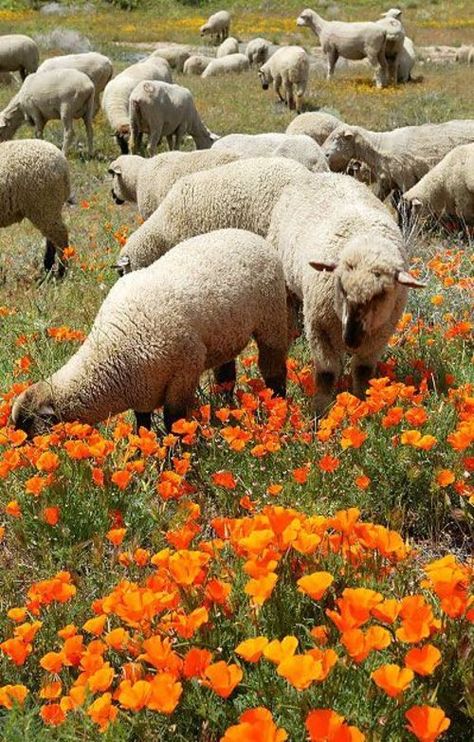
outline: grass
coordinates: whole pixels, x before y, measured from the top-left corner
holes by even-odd
[[[106,165],[118,152],[101,113],[95,124],[96,157],[89,161],[80,147],[71,154],[70,164],[77,205],[65,208],[73,253],[66,281],[39,283],[43,240],[26,222],[0,231],[0,391],[4,396],[0,411],[0,640],[17,639],[0,647],[0,737],[7,742],[55,740],[200,740],[263,739],[277,725],[295,742],[308,738],[305,726],[311,710],[333,709],[372,741],[410,740],[405,712],[420,705],[443,709],[451,724],[444,739],[461,742],[473,739],[474,713],[470,588],[473,521],[472,460],[472,246],[457,235],[435,231],[414,238],[412,264],[429,281],[426,291],[411,294],[406,314],[379,369],[386,382],[374,384],[369,403],[361,405],[345,393],[347,378],[342,379],[339,401],[316,432],[311,421],[311,360],[302,338],[291,348],[289,402],[271,402],[261,389],[252,345],[242,360],[236,405],[229,411],[205,378],[198,394],[195,422],[178,426],[174,436],[134,436],[129,415],[93,430],[71,426],[32,447],[5,430],[11,398],[22,385],[47,376],[73,354],[116,275],[110,267],[123,239],[139,225],[135,209],[112,205]],[[367,75],[339,71],[332,83],[312,77],[307,106],[329,108],[347,121],[376,129],[473,115],[466,87],[466,67],[424,65],[421,83],[376,92]],[[125,14],[102,5],[96,15],[48,19],[27,10],[0,10],[0,31],[45,33],[57,26],[80,30],[121,69],[135,49],[114,43],[165,38],[197,42],[197,21],[211,9],[164,3]],[[292,116],[260,89],[254,72],[231,80],[186,79],[206,123],[215,132],[284,130]],[[457,3],[407,8],[408,25],[418,43],[469,41],[469,4]],[[370,677],[379,666],[408,663],[407,650],[428,645],[440,653],[440,663],[425,675],[417,674],[394,699]],[[268,29],[275,39],[313,40],[292,30],[297,3],[236,11],[238,33]],[[291,634],[298,639],[297,659],[278,666],[264,656],[252,663],[238,644],[249,638],[282,639]],[[299,578],[325,571],[334,579],[318,598],[298,589]],[[261,706],[271,711],[274,721],[249,721],[225,735],[245,710]],[[87,648],[71,661],[70,641],[56,632],[73,623]],[[165,640],[159,659],[139,659],[151,635]],[[346,615],[351,598],[345,588],[359,588],[353,620],[340,623],[331,611]],[[373,16],[381,7],[366,3],[347,7],[347,17]],[[29,692],[24,703],[14,703],[5,685],[24,685]],[[153,677],[169,686],[157,695],[160,711],[150,709]],[[393,600],[391,619],[376,612],[381,596]],[[45,136],[59,145],[60,127],[49,123]],[[159,704],[179,691],[183,692],[174,711]],[[223,688],[229,673],[243,672],[235,688]],[[142,695],[122,681],[143,676]],[[427,571],[426,564],[449,553],[454,555]],[[13,90],[0,89],[0,107],[9,100]],[[72,711],[71,705],[84,691],[87,697]],[[98,625],[84,623],[99,616]]]

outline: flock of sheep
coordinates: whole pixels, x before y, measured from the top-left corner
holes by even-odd
[[[34,139],[0,143],[0,228],[27,218],[46,236],[45,269],[63,277],[68,233],[60,212],[71,194],[67,154],[72,141],[72,119],[83,117],[92,153],[92,123],[102,92],[102,106],[122,153],[109,166],[115,203],[134,202],[144,222],[129,238],[116,259],[120,278],[102,304],[89,335],[77,353],[50,378],[32,385],[15,400],[11,422],[31,436],[43,432],[56,422],[78,420],[93,424],[131,408],[139,425],[150,427],[153,410],[163,405],[165,429],[190,412],[201,374],[212,368],[217,382],[232,390],[236,379],[235,359],[253,336],[258,346],[260,370],[267,386],[280,396],[286,392],[286,357],[301,308],[316,373],[315,413],[322,415],[332,400],[347,352],[352,356],[353,392],[362,398],[405,306],[408,289],[424,286],[408,272],[407,252],[401,222],[421,210],[474,223],[474,119],[406,127],[387,132],[374,132],[349,125],[322,111],[297,115],[285,133],[231,134],[220,138],[210,132],[200,118],[189,90],[172,83],[171,68],[200,67],[183,49],[158,48],[151,56],[114,76],[110,60],[95,52],[52,58],[38,67],[38,50],[18,37],[16,64],[5,65],[4,38],[13,50],[13,37],[0,37],[0,69],[18,70],[24,79],[21,89],[0,115],[0,140],[10,139],[26,117],[40,138],[47,119],[61,118],[64,128],[63,154],[54,145]],[[377,86],[408,79],[412,68],[405,64],[409,48],[398,10],[392,9],[375,23],[325,22],[312,10],[303,10],[296,23],[310,27],[320,38],[331,76],[338,57],[367,58],[375,68]],[[204,65],[201,75],[233,58],[257,66],[263,88],[272,84],[288,105],[300,111],[309,68],[306,52],[298,46],[275,48],[263,39],[251,40],[244,56],[229,35],[231,17],[225,10],[212,16],[200,31],[220,43],[217,57]],[[186,134],[195,139],[195,152],[178,151]],[[173,151],[155,155],[162,136]],[[143,134],[148,134],[149,159],[141,156]],[[384,201],[390,197],[399,212],[399,221]]]

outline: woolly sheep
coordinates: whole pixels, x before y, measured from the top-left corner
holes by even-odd
[[[200,36],[210,35],[218,43],[222,42],[228,37],[230,29],[231,19],[230,13],[226,11],[219,11],[209,17],[207,21],[200,29]]]
[[[299,134],[304,134],[313,138],[321,146],[332,131],[341,125],[342,121],[329,113],[321,112],[306,112],[293,119],[286,129],[286,133],[294,135]]]
[[[149,134],[148,151],[151,156],[155,156],[162,137],[166,137],[170,150],[179,149],[183,138],[187,134],[191,135],[195,143],[197,149],[203,149],[210,148],[215,138],[203,123],[196,108],[192,94],[187,88],[181,86],[160,81],[144,81],[137,84],[130,97],[129,113],[132,136],[132,150],[136,153],[140,152],[143,133]]]
[[[395,9],[381,15],[384,17],[375,22],[386,30],[385,58],[386,56],[388,71],[388,81],[397,84],[399,77],[399,73],[400,59],[403,53],[405,37],[405,31],[400,19],[402,14],[401,11],[397,15],[393,15]]]
[[[407,272],[406,253],[401,233],[388,211],[365,186],[343,175],[321,174],[314,176],[313,184],[286,187],[275,206],[267,239],[282,259],[287,288],[303,306],[305,332],[314,362],[317,392],[315,399],[316,414],[323,415],[333,396],[336,382],[342,371],[345,352],[352,353],[353,393],[362,398],[368,382],[405,306],[408,286],[420,286]]]
[[[457,146],[451,151],[412,188],[403,195],[403,202],[412,206],[416,212],[422,216],[433,215],[438,218],[445,216],[457,217],[467,224],[474,224],[474,143]]]
[[[122,278],[113,287],[100,308],[88,338],[74,356],[47,380],[33,384],[14,401],[11,418],[15,427],[23,429],[30,437],[43,432],[56,422],[78,420],[93,425],[127,409],[134,409],[138,425],[150,428],[152,411],[164,404],[164,422],[168,432],[175,421],[189,414],[201,374],[213,367],[217,383],[235,383],[235,359],[253,336],[259,349],[259,366],[266,384],[277,394],[284,396],[286,384],[286,357],[288,342],[285,281],[280,260],[261,237],[241,230],[227,229],[198,236],[183,242],[150,267]]]
[[[21,222],[24,218],[28,219],[39,229],[46,239],[46,249],[44,257],[44,269],[49,272],[54,266],[56,253],[58,254],[57,269],[58,276],[64,276],[65,264],[62,259],[63,251],[68,246],[68,233],[61,214],[63,205],[70,196],[70,185],[68,163],[63,154],[52,143],[29,139],[0,143],[0,202],[3,206],[0,210],[0,227],[5,227]]]
[[[201,76],[203,78],[214,77],[229,73],[240,73],[249,69],[249,61],[245,55],[239,53],[226,56],[219,59],[212,59],[203,72]]]
[[[283,188],[290,183],[303,184],[317,177],[298,163],[284,158],[255,158],[241,160],[182,178],[174,185],[160,205],[147,221],[132,234],[120,252],[116,268],[125,272],[148,266],[179,242],[197,234],[223,228],[241,228],[265,236],[269,226],[272,210]]]
[[[245,53],[251,66],[261,66],[268,60],[272,43],[263,38],[259,37],[248,42]]]
[[[309,59],[304,49],[298,46],[286,46],[275,52],[265,64],[260,67],[259,72],[260,81],[264,90],[268,90],[269,84],[273,82],[273,87],[279,98],[292,110],[296,108],[297,113],[301,112],[305,90],[307,85],[309,72]],[[284,96],[280,92],[283,85]]]
[[[113,67],[109,58],[96,52],[84,52],[86,53],[70,54],[53,57],[44,61],[38,68],[38,72],[42,72],[60,69],[75,69],[87,75],[95,85],[95,111],[96,114],[100,106],[100,95],[109,81],[111,80],[113,73]]]
[[[247,134],[232,134],[222,137],[213,144],[213,150],[231,151],[243,157],[286,157],[298,161],[313,172],[329,171],[324,154],[318,144],[307,135],[290,135],[283,133],[264,133],[255,135]]]
[[[158,80],[171,83],[172,79],[170,66],[165,60],[157,56],[132,65],[124,70],[108,83],[104,91],[102,99],[102,108],[111,127],[122,154],[128,154],[128,141],[130,134],[129,107],[129,97],[138,83],[144,80]]]
[[[179,72],[182,72],[184,64],[191,55],[191,47],[179,44],[168,43],[166,44],[159,44],[150,56],[152,58],[159,56],[167,61],[171,68],[175,69]]]
[[[94,85],[88,76],[76,69],[54,70],[28,75],[20,90],[0,114],[0,142],[12,138],[25,119],[35,128],[36,138],[42,138],[45,125],[48,121],[60,119],[64,130],[62,150],[66,157],[74,139],[73,119],[82,118],[86,131],[89,157],[93,155],[93,129],[92,124],[94,113],[95,90]]]
[[[208,150],[198,150],[191,152],[181,152],[177,151],[162,153],[150,159],[146,159],[135,155],[121,155],[109,165],[109,173],[113,175],[112,197],[117,204],[122,204],[126,201],[137,204],[138,210],[143,219],[147,220],[160,204],[174,184],[182,177],[203,170],[208,170],[237,160],[239,156],[231,152],[212,149]]]
[[[183,71],[184,75],[201,75],[207,67],[213,60],[213,58],[200,55],[193,55],[188,58],[184,64]]]
[[[358,60],[366,58],[375,69],[376,86],[380,88],[386,84],[387,64],[385,53],[386,38],[387,34],[385,29],[376,23],[372,22],[347,23],[336,21],[327,21],[322,18],[311,9],[305,9],[297,19],[297,25],[309,27],[319,39],[323,51],[327,56],[328,69],[327,74],[329,80],[333,75],[335,66],[339,57],[351,60]]]
[[[226,40],[221,43],[216,52],[216,57],[219,58],[233,54],[239,53],[239,44],[236,38],[232,37],[228,37]]]
[[[26,76],[36,71],[39,63],[39,50],[35,41],[27,36],[18,34],[0,35],[0,71],[5,72],[12,72],[19,71],[22,80],[25,80]]]

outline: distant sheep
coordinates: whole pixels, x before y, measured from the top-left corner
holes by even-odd
[[[269,57],[272,44],[264,38],[258,37],[248,42],[245,53],[251,66],[255,66],[259,67],[267,61]]]
[[[254,135],[248,134],[232,134],[222,137],[213,144],[213,149],[220,151],[232,151],[242,157],[286,157],[298,161],[313,172],[321,172],[329,170],[324,154],[318,144],[307,135],[290,135],[282,133],[263,133]]]
[[[468,63],[469,59],[469,56],[474,47],[467,45],[463,45],[456,50],[455,59],[456,62],[464,63]]]
[[[387,61],[388,71],[388,81],[394,84],[398,83],[400,62],[404,49],[405,31],[400,19],[403,12],[394,9],[382,14],[383,17],[375,22],[386,30],[385,56]]]
[[[0,35],[0,72],[19,72],[22,80],[25,80],[26,76],[36,71],[39,63],[39,50],[35,41],[27,36],[18,34]]]
[[[260,67],[259,75],[263,90],[267,90],[271,82],[280,100],[284,102],[292,110],[296,109],[297,113],[301,112],[309,74],[309,57],[303,48],[298,46],[286,46],[275,52],[265,64]],[[283,86],[283,96],[281,91]]]
[[[158,44],[153,53],[149,56],[152,58],[157,56],[166,60],[171,68],[175,69],[179,72],[183,71],[184,64],[191,55],[191,47],[179,44],[167,43],[165,44]]]
[[[254,336],[259,350],[259,366],[266,385],[279,395],[285,396],[288,337],[285,282],[280,260],[261,237],[241,230],[227,229],[197,236],[180,244],[152,266],[124,277],[115,284],[102,304],[88,337],[72,358],[48,379],[32,385],[14,401],[11,417],[13,425],[27,432],[29,437],[46,432],[54,423],[78,420],[90,424],[96,424],[128,409],[134,409],[138,426],[150,428],[152,412],[164,404],[164,425],[169,433],[175,421],[190,414],[201,373],[213,367],[217,383],[234,385],[236,376],[235,359]]]
[[[249,62],[246,56],[240,53],[236,53],[218,59],[214,59],[213,58],[200,77],[205,78],[219,76],[230,73],[240,73],[249,69]]]
[[[200,37],[208,35],[212,37],[216,43],[221,43],[229,36],[231,20],[231,16],[229,12],[222,10],[224,11],[219,11],[209,17],[207,21],[200,29]]]
[[[236,38],[232,37],[228,37],[225,41],[221,43],[217,50],[216,55],[217,58],[221,58],[229,55],[239,53],[239,44]]]
[[[113,67],[109,58],[96,52],[84,52],[86,53],[71,54],[53,57],[44,61],[38,68],[38,72],[44,72],[52,70],[65,69],[75,69],[87,75],[95,85],[95,113],[100,107],[100,95],[113,75]]]
[[[188,58],[184,64],[183,71],[184,75],[201,75],[214,58],[201,55],[193,55]]]
[[[298,135],[302,134],[307,135],[314,139],[317,144],[322,145],[331,132],[342,124],[341,120],[328,113],[322,112],[306,112],[293,119],[288,126],[286,130],[287,134]]]

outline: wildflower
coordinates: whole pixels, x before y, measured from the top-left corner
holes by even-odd
[[[436,647],[431,644],[427,644],[422,647],[410,649],[405,658],[405,665],[416,673],[422,676],[428,676],[432,674],[441,661],[441,653]]]
[[[277,728],[274,722],[270,711],[262,706],[245,711],[239,718],[239,724],[233,726],[227,729],[223,737],[221,737],[220,742],[285,742],[288,738],[286,730]]]
[[[100,692],[101,693],[105,692],[110,686],[112,684],[115,673],[114,669],[110,665],[109,663],[103,663],[105,664],[88,678],[87,684],[91,692],[94,693]]]
[[[244,659],[249,662],[254,663],[258,661],[261,657],[265,648],[269,643],[267,638],[263,636],[259,636],[254,638],[249,639],[242,642],[236,647],[235,652]]]
[[[28,688],[20,683],[15,685],[7,685],[0,687],[0,705],[8,709],[12,709],[14,703],[23,704],[29,692]]]
[[[63,723],[66,717],[65,713],[57,703],[53,703],[42,706],[40,711],[40,715],[43,721],[46,725],[53,726],[57,726]]]
[[[94,723],[98,724],[101,732],[104,732],[115,719],[118,712],[117,708],[112,705],[112,697],[111,693],[105,693],[97,698],[88,708],[87,713]]]
[[[85,622],[83,626],[83,630],[94,635],[95,636],[99,636],[103,632],[105,624],[107,620],[107,615],[103,614]]]
[[[184,658],[183,669],[183,674],[185,678],[196,677],[202,677],[206,669],[210,664],[212,660],[212,654],[208,650],[196,648],[191,648],[186,654]]]
[[[152,710],[169,715],[173,712],[178,704],[182,691],[182,685],[175,678],[172,674],[165,672],[154,676],[150,683],[151,691],[151,696],[147,703],[147,707]]]
[[[282,660],[277,667],[277,673],[285,679],[298,690],[306,690],[315,680],[321,680],[323,676],[322,663],[309,654],[302,655],[293,655]]]
[[[341,446],[344,450],[350,447],[356,448],[360,448],[361,446],[367,438],[367,434],[362,431],[356,427],[349,427],[342,430],[341,439]]]
[[[307,462],[304,466],[294,469],[292,473],[294,481],[300,484],[305,484],[308,478],[311,466],[311,464]]]
[[[335,457],[329,455],[325,455],[319,460],[318,465],[320,469],[324,472],[331,473],[335,471],[339,467],[340,463],[339,459]]]
[[[241,669],[238,665],[234,664],[227,665],[223,660],[216,663],[208,665],[204,672],[205,679],[203,682],[211,688],[215,693],[223,698],[228,698],[242,679],[243,673]]]
[[[330,709],[319,709],[310,711],[306,719],[305,725],[311,742],[364,742],[365,737],[356,727],[347,725],[343,717]]]
[[[125,528],[115,528],[107,531],[106,538],[115,546],[119,546],[122,542],[125,536],[127,529]]]
[[[229,489],[235,489],[236,485],[235,479],[233,475],[230,471],[220,471],[212,474],[212,479],[215,484],[224,488]]]
[[[129,634],[126,630],[121,627],[119,627],[108,632],[104,637],[105,641],[109,647],[118,651],[124,648],[127,644],[130,638]]]
[[[21,508],[17,500],[9,501],[5,507],[5,513],[10,516],[16,518],[22,518],[22,513]]]
[[[10,658],[12,662],[18,666],[20,666],[24,664],[27,658],[32,651],[32,645],[17,637],[8,639],[0,644],[0,650]]]
[[[244,589],[245,593],[251,597],[253,603],[260,606],[269,598],[276,584],[278,578],[276,574],[271,571],[269,574],[258,579],[251,579],[246,585]]]
[[[300,592],[302,592],[308,595],[314,600],[320,600],[326,591],[332,583],[334,579],[330,573],[326,572],[315,572],[298,579],[297,584]]]
[[[121,490],[125,490],[130,482],[132,476],[129,471],[125,470],[121,470],[113,473],[111,477],[111,481]]]
[[[152,689],[150,683],[144,680],[138,680],[133,683],[129,680],[125,680],[120,683],[117,694],[117,699],[122,706],[133,711],[138,711],[147,705],[152,695]]]
[[[49,652],[41,658],[40,662],[40,666],[48,672],[56,674],[60,672],[63,666],[63,657],[62,653],[54,652]]]
[[[450,724],[450,719],[446,717],[444,712],[441,708],[424,705],[425,706],[415,706],[411,708],[405,713],[405,718],[409,721],[408,730],[421,742],[433,742],[449,728]]]
[[[264,657],[277,665],[287,658],[293,656],[298,646],[298,641],[296,637],[292,636],[285,636],[282,641],[274,640],[271,642],[264,648],[263,653]]]
[[[53,700],[57,698],[61,695],[62,689],[62,684],[60,680],[45,684],[42,688],[39,693],[39,697],[45,700]]]
[[[455,475],[451,470],[447,469],[442,469],[437,473],[436,480],[437,484],[441,487],[447,487],[455,481]]]
[[[43,471],[47,473],[53,472],[58,468],[59,464],[59,459],[58,455],[48,451],[42,453],[36,462],[36,467],[39,471]]]
[[[60,509],[56,506],[51,506],[53,507],[48,507],[44,509],[42,515],[44,522],[51,526],[55,526],[59,522],[60,516]]]
[[[414,677],[414,672],[408,668],[401,668],[395,664],[386,664],[381,666],[371,673],[371,677],[378,687],[382,689],[391,697],[395,697],[401,694],[410,684]]]
[[[356,486],[360,489],[366,489],[370,486],[371,481],[369,477],[365,475],[360,475],[356,477],[355,482]]]

